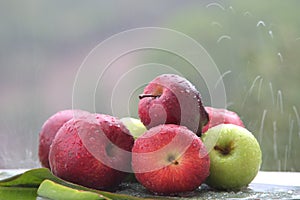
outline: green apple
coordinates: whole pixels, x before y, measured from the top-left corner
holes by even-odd
[[[210,159],[210,174],[206,181],[209,186],[217,189],[226,190],[237,190],[248,185],[255,177],[259,171],[262,160],[262,153],[259,144],[253,134],[243,127],[231,124],[221,124],[212,128],[211,128],[203,135],[202,139],[208,150]]]
[[[143,123],[138,119],[130,117],[126,117],[121,119],[120,119],[126,127],[130,132],[134,138],[135,139],[142,135],[143,133],[147,131],[147,130]]]
[[[132,136],[133,136],[135,140],[145,132],[147,131],[147,130],[143,123],[138,119],[130,117],[125,117],[120,119],[121,121],[126,127],[130,132]],[[125,179],[124,182],[136,183],[137,181],[135,177],[134,173],[130,173]]]

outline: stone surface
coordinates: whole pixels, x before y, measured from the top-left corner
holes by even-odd
[[[248,187],[242,189],[242,190],[234,192],[232,191],[228,192],[224,191],[217,191],[210,188],[204,184],[198,189],[193,192],[185,193],[179,196],[170,198],[179,199],[189,200],[202,199],[244,199],[300,199],[300,172],[266,172],[260,171],[257,176]],[[147,191],[141,184],[135,183],[122,183],[117,193],[120,193],[132,195],[140,197],[158,197]],[[6,178],[22,173],[27,170],[24,169],[10,170],[0,170],[0,180]],[[38,197],[39,200],[45,200],[42,198]]]

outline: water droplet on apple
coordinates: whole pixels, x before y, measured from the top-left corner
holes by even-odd
[[[94,137],[90,137],[89,140],[91,142],[95,142],[96,139]]]

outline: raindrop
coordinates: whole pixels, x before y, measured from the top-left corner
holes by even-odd
[[[249,90],[250,95],[251,94],[255,85],[257,81],[260,77],[259,74],[254,80]]]
[[[278,167],[277,171],[281,171],[281,160],[279,159],[278,161],[277,159]]]
[[[259,142],[261,143],[262,142],[263,132],[264,125],[265,119],[267,112],[267,111],[268,110],[264,109],[262,117],[261,122],[259,133]]]
[[[210,3],[205,6],[208,8],[214,6],[212,7],[217,7],[223,10],[225,10],[224,6],[221,5],[221,4],[215,2],[211,3]]]
[[[278,158],[278,154],[277,139],[277,125],[276,121],[273,121],[273,143],[274,159],[277,160]]]
[[[300,139],[300,118],[296,107],[294,106],[293,105],[293,109],[295,113],[298,125],[298,135]]]
[[[227,71],[221,75],[217,81],[216,80],[215,89],[217,86],[223,79],[226,75],[231,73],[231,71],[229,70]]]
[[[265,27],[266,26],[264,21],[260,20],[257,24],[256,26],[259,27],[260,26],[264,26]]]
[[[233,7],[231,6],[229,6],[229,10],[233,11],[231,12],[234,13],[235,13],[235,11]]]
[[[293,131],[294,124],[294,120],[291,120],[291,116],[289,116],[289,136],[288,145],[289,149],[288,147],[288,152],[291,152],[292,143]]]
[[[287,165],[288,153],[288,145],[285,146],[285,151],[284,164],[284,171],[288,170],[287,169]]]
[[[220,29],[224,27],[218,22],[214,21],[211,23],[211,26],[216,26],[220,28]]]
[[[273,90],[272,84],[270,81],[269,85],[271,93],[272,101],[273,105],[275,105],[274,93]]]
[[[251,87],[249,89],[246,94],[242,104],[242,107],[244,107],[244,106],[246,102],[246,101],[252,92],[255,85],[257,81],[260,77],[259,74],[254,80],[252,83]]]
[[[260,101],[261,87],[262,89],[263,78],[261,78],[259,83],[258,92],[258,99],[256,100]]]
[[[253,16],[251,12],[247,11],[246,12],[245,11],[243,15],[246,16],[252,17]]]
[[[231,40],[232,38],[230,36],[226,35],[223,35],[219,37],[217,41],[217,43],[218,43],[225,39]]]
[[[90,136],[89,141],[93,143],[94,142],[97,140],[93,137],[91,137]]]
[[[283,58],[281,53],[279,51],[277,54],[279,58],[281,63],[283,62]]]
[[[268,32],[271,38],[273,39],[274,38],[272,30],[268,30],[270,31]]]
[[[32,151],[30,149],[26,149],[25,152],[26,157],[27,159],[31,159],[32,157]]]
[[[281,90],[278,90],[277,95],[277,108],[279,108],[281,113],[282,115],[283,113],[283,107],[282,94]]]
[[[184,90],[188,93],[190,93],[190,90],[188,89]]]

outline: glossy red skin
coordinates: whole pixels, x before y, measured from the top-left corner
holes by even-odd
[[[102,163],[100,159],[111,160],[111,154],[114,154],[115,165],[126,165],[130,168],[131,157],[129,156],[118,155],[107,151],[109,145],[97,131],[103,131],[106,137],[119,147],[127,151],[131,152],[134,140],[130,133],[120,121],[115,118],[98,114],[94,119],[96,119],[96,123],[91,123],[85,119],[72,119],[65,123],[58,132],[51,146],[49,155],[50,165],[52,172],[59,177],[65,180],[91,188],[103,190],[114,190],[125,177],[128,173],[116,170]],[[91,149],[95,150],[92,155]]]
[[[43,167],[50,168],[48,159],[50,146],[57,132],[65,122],[66,122],[73,118],[74,114],[74,110],[64,110],[59,112],[58,112],[51,116],[43,125],[41,130],[39,134],[39,146],[38,153],[40,162]]]
[[[216,126],[220,124],[232,124],[237,125],[243,127],[245,127],[242,121],[238,115],[237,113],[224,109],[220,109],[209,107],[205,107],[205,109],[207,112],[209,116],[209,122],[203,127],[202,132],[203,133],[204,133],[210,128]]]
[[[172,195],[184,192],[192,191],[199,187],[205,180],[208,177],[209,173],[210,162],[208,154],[204,145],[199,137],[185,127],[177,125],[168,124],[166,125],[160,125],[149,130],[141,137],[136,140],[132,152],[132,167],[138,181],[151,192],[162,195]],[[180,147],[184,141],[191,141],[185,150],[176,155],[180,155],[175,159],[179,162],[176,164],[172,163],[171,164],[167,157],[177,152],[177,147]],[[167,150],[161,151],[158,155],[154,155],[149,157],[141,153],[155,152],[163,148],[172,141],[174,142],[176,136],[180,138]],[[158,169],[154,166],[158,164]],[[165,163],[164,165],[160,165],[160,163]],[[150,170],[152,166],[154,170]]]
[[[208,121],[208,115],[203,107],[200,94],[194,86],[186,79],[177,75],[171,74],[164,74],[157,77],[148,84],[145,88],[143,94],[156,94],[159,89],[157,88],[162,88],[162,93],[160,97],[145,97],[140,99],[138,107],[138,113],[140,118],[143,123],[148,129],[156,126],[162,124],[173,124],[182,125],[187,127],[195,133],[200,136],[202,128]]]

